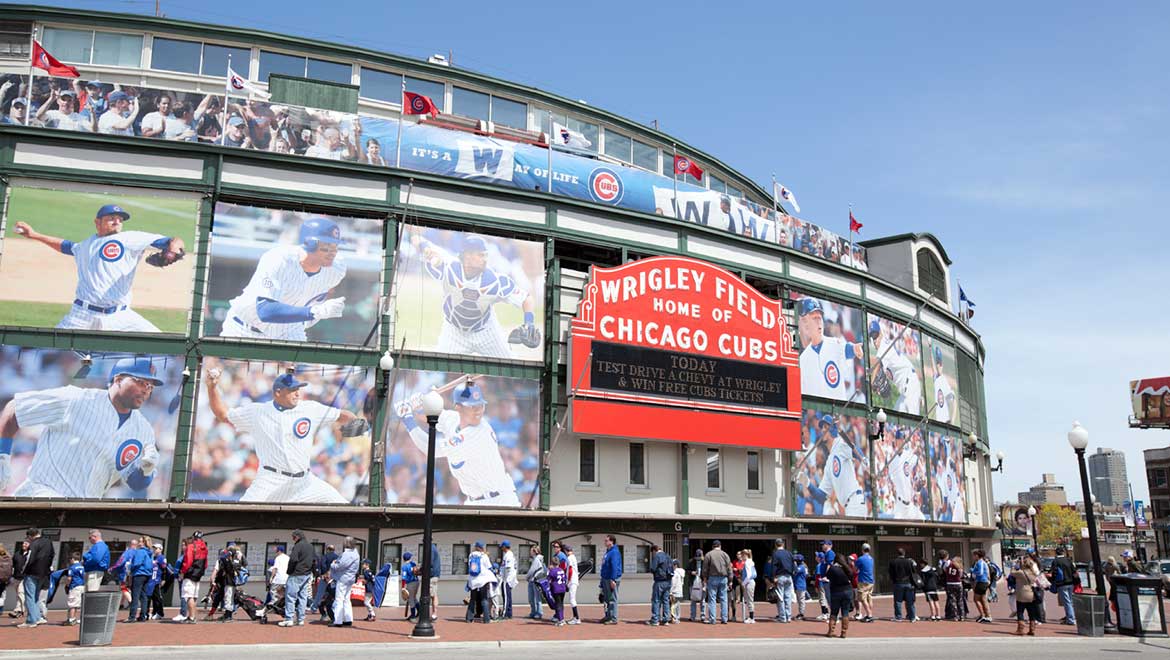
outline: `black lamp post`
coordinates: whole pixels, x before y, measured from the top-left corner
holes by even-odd
[[[1033,544],[1033,548],[1038,558],[1040,554],[1040,549],[1038,541],[1036,522],[1036,518],[1038,511],[1034,506],[1030,505],[1028,510],[1028,514],[1031,521]]]
[[[1088,530],[1095,588],[1097,595],[1107,598],[1108,592],[1102,567],[1095,517],[1095,509],[1089,483],[1085,460],[1085,452],[1088,442],[1088,431],[1077,422],[1073,422],[1073,428],[1067,433],[1068,440],[1077,455],[1078,464],[1082,488],[1082,496],[1085,504],[1086,524]],[[1116,632],[1111,619],[1108,604],[1105,608],[1105,631],[1110,632]]]
[[[884,436],[885,427],[887,420],[887,415],[883,409],[880,409],[875,416],[875,420],[878,424],[876,433],[870,434],[869,437],[870,441],[876,441],[880,439]]]
[[[430,584],[432,553],[432,536],[433,520],[436,425],[444,404],[442,396],[433,390],[423,397],[422,406],[428,426],[428,441],[425,510],[424,519],[421,591],[419,617],[412,632],[412,637],[429,638],[436,638],[430,606],[431,600]]]

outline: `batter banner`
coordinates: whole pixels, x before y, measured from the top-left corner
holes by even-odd
[[[932,519],[930,493],[928,483],[924,432],[922,428],[893,423],[887,423],[882,437],[876,441],[874,448],[874,495],[877,518],[922,521]]]
[[[382,221],[218,203],[216,207],[210,247],[210,261],[204,318],[204,336],[376,346],[383,261]]]
[[[187,499],[271,503],[317,504],[362,504],[368,502],[372,423],[377,409],[373,369],[346,366],[230,360],[207,357],[202,362],[189,469]]]
[[[0,252],[0,325],[114,332],[185,333],[190,310],[194,276],[194,258],[185,254],[194,245],[199,199],[193,195],[104,186],[89,186],[59,183],[53,189],[19,184],[8,189],[2,248]]]
[[[539,381],[461,373],[399,369],[394,372],[390,397],[394,417],[389,424],[385,457],[385,501],[389,504],[421,505],[425,503],[428,426],[421,410],[423,396],[433,390],[444,398],[444,409],[439,415],[436,431],[435,503],[441,505],[488,507],[536,508],[539,504],[538,481],[541,407]]]
[[[961,442],[957,436],[932,431],[928,432],[931,481],[931,489],[934,521],[967,524],[966,505],[966,488],[963,471],[964,465]]]
[[[798,359],[784,323],[781,301],[769,299],[728,271],[697,259],[678,257],[652,257],[612,268],[593,268],[571,328],[569,368],[572,426],[575,433],[789,449],[800,448],[799,419],[801,388]]]
[[[1029,543],[1032,535],[1033,523],[1032,518],[1028,513],[1029,506],[1012,503],[1001,505],[1000,514],[1004,535],[1011,536],[1028,537]]]
[[[931,420],[954,426],[960,426],[960,413],[957,396],[958,384],[958,374],[955,348],[928,335],[923,335],[925,383],[927,414]]]
[[[163,500],[169,495],[183,367],[182,356],[87,353],[3,345],[0,352],[0,497],[51,499]]]
[[[795,514],[800,517],[834,518],[839,517],[867,518],[873,514],[869,482],[870,444],[866,417],[837,415],[809,409],[804,411],[802,419],[802,435],[804,439],[804,451],[795,458]]]
[[[863,313],[858,309],[802,293],[792,292],[798,318],[797,342],[800,349],[800,363],[803,395],[853,402],[863,406],[866,401],[865,387],[865,361],[863,341],[865,320]]]
[[[921,338],[920,332],[898,322],[877,316],[871,313],[868,318],[870,396],[873,406],[913,416],[923,415],[923,384]]]
[[[492,358],[538,361],[543,359],[545,304],[544,246],[540,243],[448,230],[407,226],[397,252],[393,294],[397,305],[392,345],[412,350],[457,355],[475,355]]]

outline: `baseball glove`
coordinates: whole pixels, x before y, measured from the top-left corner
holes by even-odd
[[[892,393],[892,388],[890,378],[888,372],[885,368],[879,368],[874,371],[873,379],[871,384],[875,392],[882,398],[889,398]]]
[[[145,261],[150,265],[161,268],[167,267],[184,258],[185,254],[185,250],[180,250],[173,252],[166,250],[158,251],[146,257]]]
[[[524,324],[513,329],[510,333],[508,339],[508,344],[520,344],[530,348],[535,348],[539,347],[541,340],[541,332],[532,324]]]
[[[366,419],[358,417],[340,426],[342,437],[355,437],[367,434],[370,430],[370,424]]]

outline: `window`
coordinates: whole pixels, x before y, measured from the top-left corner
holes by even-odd
[[[753,492],[758,492],[761,490],[760,485],[760,452],[756,451],[747,451],[747,490]]]
[[[23,60],[26,67],[31,55],[30,50],[31,46],[30,42],[33,30],[33,25],[31,21],[20,21],[0,20],[0,59],[11,60]]]
[[[727,193],[727,183],[715,175],[709,175],[710,185],[710,190],[717,191],[723,193]]]
[[[624,135],[607,129],[605,136],[605,155],[627,162],[632,162],[632,148],[633,140],[629,137]]]
[[[726,192],[730,196],[740,198],[744,197],[743,191],[736,187],[728,183]]]
[[[597,572],[599,568],[596,561],[596,544],[582,544],[577,548],[577,552],[579,563],[584,563],[588,561],[593,564],[595,568],[593,572]]]
[[[526,574],[530,566],[532,557],[531,552],[532,544],[519,544],[516,550],[517,568],[518,574]]]
[[[528,110],[526,104],[509,99],[493,96],[491,100],[491,119],[494,124],[525,130],[528,126]]]
[[[261,50],[260,55],[258,80],[267,83],[270,74],[277,74],[301,77],[305,76],[306,57],[296,56]]]
[[[452,547],[452,562],[450,575],[468,575],[468,560],[470,553],[470,544],[454,544]]]
[[[649,545],[638,545],[636,548],[636,562],[635,573],[649,573],[650,560],[651,556]]]
[[[445,102],[445,84],[432,81],[410,77],[406,78],[406,89],[411,92],[429,97],[440,111],[446,111]]]
[[[158,70],[172,71],[195,74],[200,73],[200,69],[202,57],[202,43],[196,42],[156,37],[153,41],[151,61],[151,68]]]
[[[402,561],[402,547],[401,543],[391,542],[383,542],[381,549],[381,557],[378,566],[384,565],[388,562],[392,564],[394,570],[401,571]]]
[[[657,148],[652,145],[635,140],[633,146],[633,164],[638,167],[654,172],[658,172],[659,165]],[[673,169],[673,163],[671,163],[671,172]]]
[[[944,302],[948,300],[945,271],[938,259],[932,251],[926,248],[920,248],[917,253],[918,288]]]
[[[645,445],[642,443],[629,443],[629,484],[635,486],[645,486],[646,482],[644,465],[645,461]]]
[[[707,490],[721,490],[721,458],[719,449],[707,448],[706,458]]]
[[[451,113],[458,115],[481,120],[486,122],[490,120],[491,98],[488,94],[459,87],[453,87]]]
[[[250,49],[215,45],[211,44],[203,44],[202,74],[209,76],[225,76],[230,58],[233,70],[242,75],[246,76],[250,68],[251,53]]]
[[[1162,468],[1150,469],[1148,481],[1150,488],[1165,488],[1168,484],[1168,477],[1167,470]]]
[[[360,73],[360,97],[390,102],[397,104],[401,102],[402,75],[363,67]]]
[[[600,128],[597,124],[586,122],[554,112],[552,116],[552,121],[572,131],[580,133],[589,143],[588,147],[581,146],[575,148],[596,153],[598,149]],[[540,111],[542,130],[552,135],[552,127],[549,123],[549,113],[545,111]]]
[[[308,58],[306,76],[311,79],[342,84],[352,84],[352,68],[350,64]]]
[[[45,27],[41,38],[44,47],[60,60],[85,64],[97,64],[130,67],[140,67],[143,41],[143,36],[119,33],[55,28]]]
[[[583,437],[580,441],[579,466],[579,482],[585,484],[597,484],[596,471],[596,440]]]
[[[490,561],[495,562],[499,561],[501,557],[500,546],[497,544],[487,544],[485,548],[485,553],[489,556]]]

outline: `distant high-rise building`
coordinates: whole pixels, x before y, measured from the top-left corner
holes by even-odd
[[[1092,493],[1096,498],[1097,502],[1105,506],[1111,506],[1118,505],[1128,500],[1128,482],[1124,452],[1106,448],[1098,448],[1095,454],[1088,456],[1088,468]]]
[[[1033,486],[1027,491],[1018,493],[1019,503],[1025,505],[1037,505],[1050,504],[1067,505],[1068,501],[1063,486],[1055,482],[1055,475],[1051,473],[1044,473],[1040,484]]]

